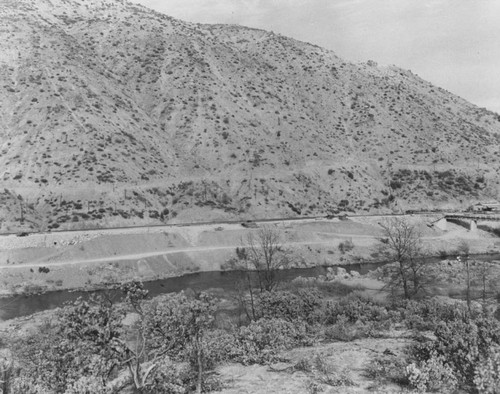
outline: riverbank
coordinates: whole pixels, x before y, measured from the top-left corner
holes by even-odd
[[[5,296],[20,294],[40,293],[61,290],[94,290],[133,280],[148,282],[174,278],[198,272],[213,272],[225,270],[230,259],[235,257],[235,249],[245,245],[248,234],[257,232],[259,228],[246,228],[239,224],[224,224],[219,226],[209,225],[178,227],[102,230],[47,234],[34,234],[24,237],[8,236],[0,237],[0,293]],[[376,217],[359,217],[346,220],[305,220],[297,223],[283,222],[273,222],[264,224],[278,233],[283,247],[290,249],[295,257],[293,268],[347,265],[362,262],[373,262],[379,259],[376,249],[383,232],[379,222],[384,218]],[[421,231],[426,252],[434,255],[453,254],[463,241],[468,243],[471,253],[500,253],[500,240],[489,233],[479,230],[471,232],[458,225],[449,224],[446,231],[432,227],[433,217],[407,217]]]

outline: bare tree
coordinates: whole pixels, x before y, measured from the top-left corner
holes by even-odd
[[[471,273],[469,257],[470,249],[469,245],[464,241],[458,247],[459,256],[457,258],[458,261],[461,262],[463,261],[465,271],[466,279],[466,297],[467,307],[469,314],[471,311]]]
[[[470,258],[470,247],[464,240],[459,246],[457,260],[464,265],[463,266],[465,277],[466,296],[467,307],[470,314],[471,312],[471,303],[473,299],[481,299],[483,311],[486,311],[487,307],[487,302],[488,296],[492,289],[494,283],[498,282],[498,275],[493,271],[492,266],[489,262],[483,261],[477,261]]]
[[[271,291],[277,286],[277,271],[281,269],[286,268],[290,265],[290,255],[289,251],[283,248],[281,242],[280,233],[275,229],[271,227],[263,227],[255,233],[251,232],[247,237],[246,257],[258,276],[259,287],[261,291]]]
[[[480,282],[481,288],[481,295],[483,312],[487,312],[487,305],[488,293],[491,292],[492,285],[497,282],[498,278],[493,271],[492,266],[489,262],[483,261],[477,262],[477,275]]]
[[[421,235],[416,226],[410,223],[404,218],[394,218],[379,224],[383,227],[384,236],[379,247],[379,251],[387,258],[397,263],[397,266],[388,268],[389,280],[389,286],[393,288],[402,288],[405,298],[410,299],[423,289],[425,276],[424,273],[425,260],[423,259]]]
[[[238,299],[242,307],[245,311],[249,319],[257,319],[255,306],[256,292],[271,291],[275,289],[279,282],[277,274],[279,270],[290,267],[291,263],[291,251],[283,247],[279,231],[273,227],[265,226],[254,232],[249,233],[245,240],[242,242],[243,246],[236,249],[236,259],[233,260],[233,268],[244,271],[244,280],[239,284],[245,286],[239,286],[239,295]],[[242,292],[243,287],[247,288],[249,300]]]

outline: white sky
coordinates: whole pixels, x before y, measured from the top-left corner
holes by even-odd
[[[359,61],[374,60],[381,64],[393,64],[412,71],[427,80],[465,98],[475,104],[500,113],[500,0],[183,0],[132,0],[148,7],[182,20],[203,23],[233,23],[272,31],[333,50],[338,55],[348,61]]]

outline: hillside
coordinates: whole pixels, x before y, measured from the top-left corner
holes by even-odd
[[[208,220],[212,219],[320,215],[345,210],[369,212],[438,207],[465,207],[472,201],[497,198],[499,192],[498,173],[500,166],[500,115],[479,108],[399,67],[380,67],[374,62],[355,64],[342,60],[331,51],[265,31],[226,25],[202,25],[183,22],[128,2],[111,0],[0,0],[0,179],[3,192],[1,232],[21,229],[19,201],[29,208],[23,213],[32,228],[47,228]]]

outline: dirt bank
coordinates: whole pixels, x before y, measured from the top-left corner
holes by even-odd
[[[224,269],[224,264],[235,255],[235,248],[243,246],[249,233],[258,231],[258,228],[246,228],[238,224],[224,224],[181,227],[163,227],[32,234],[23,238],[12,235],[0,237],[0,291],[3,295],[67,289],[95,288],[112,283],[119,283],[135,279],[145,281],[168,278],[199,271],[215,271]],[[365,217],[346,220],[305,220],[298,222],[276,222],[264,224],[278,232],[283,246],[293,250],[297,267],[348,264],[353,262],[377,260],[376,246],[383,235],[379,217]],[[422,232],[425,249],[431,254],[453,253],[462,242],[467,242],[472,253],[494,253],[500,251],[500,240],[489,233],[479,230],[471,232],[458,225],[449,224],[445,232],[431,226],[433,217],[408,217]],[[352,250],[346,251],[338,246],[347,241],[353,244]]]

